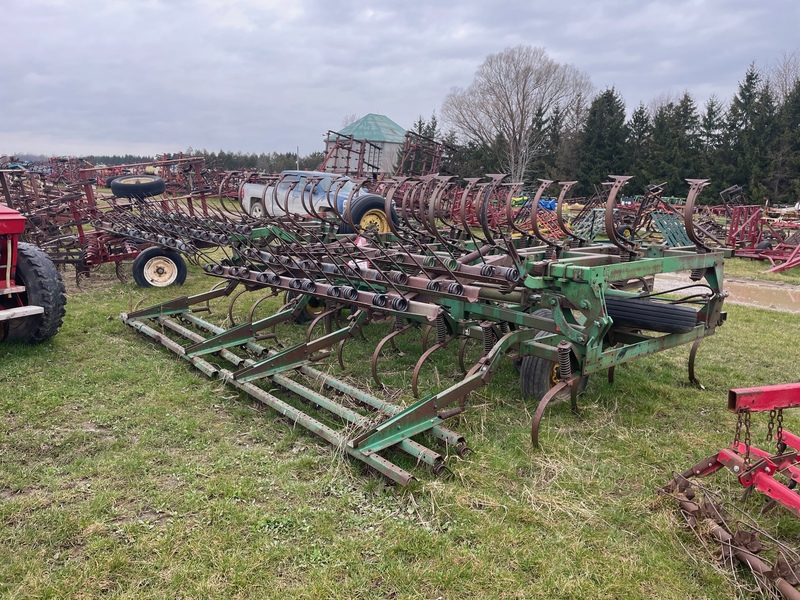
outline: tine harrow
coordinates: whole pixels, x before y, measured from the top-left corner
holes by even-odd
[[[402,447],[426,432],[442,440],[443,422],[465,411],[469,394],[490,382],[505,356],[516,360],[521,368],[521,392],[540,400],[530,429],[533,443],[538,444],[540,422],[550,401],[570,398],[573,411],[588,376],[605,369],[612,380],[615,365],[690,342],[689,377],[694,382],[694,361],[699,343],[723,322],[722,254],[701,245],[677,248],[647,245],[642,240],[620,236],[614,216],[620,212],[617,197],[630,178],[616,175],[586,204],[577,219],[570,219],[565,210],[572,182],[560,183],[554,212],[539,201],[555,182],[542,181],[531,201],[519,202],[522,186],[499,174],[459,181],[447,175],[383,180],[375,189],[383,199],[386,215],[392,215],[389,234],[354,222],[348,206],[337,203],[337,183],[330,185],[323,209],[310,203],[316,183],[313,178],[299,194],[304,213],[290,207],[290,194],[296,184],[291,178],[273,179],[264,189],[265,218],[253,222],[234,209],[204,212],[202,226],[179,207],[167,216],[159,200],[151,212],[144,205],[128,217],[126,234],[150,241],[161,235],[205,256],[204,273],[221,281],[211,291],[124,314],[123,321],[159,341],[210,376],[217,376],[286,414],[288,410],[257,385],[278,386],[347,422],[345,433],[332,434],[297,407],[291,418],[397,481],[407,483],[406,475],[378,461],[378,454]],[[411,390],[416,401],[405,407],[380,408],[351,389],[344,394],[379,413],[359,419],[348,409],[288,377],[308,377],[313,363],[335,357],[344,369],[344,345],[389,322],[389,328],[373,349],[370,366],[374,381],[381,383],[381,357],[405,335],[420,334],[420,354],[411,371]],[[436,354],[457,354],[464,379],[438,390],[428,390],[423,373]],[[217,298],[228,298],[231,327],[218,330],[193,315]],[[659,293],[652,291],[652,278],[658,273],[683,271],[697,276],[696,283]],[[303,342],[277,343],[284,330],[313,308],[315,312]],[[234,305],[245,292],[262,292],[245,322],[234,323]],[[288,302],[270,316],[255,318],[263,299],[283,293]],[[204,251],[198,230],[218,235],[214,252]],[[690,180],[691,205],[707,182]],[[278,349],[266,351],[255,343],[261,339],[275,340]],[[466,359],[470,342],[482,349],[478,358]],[[355,234],[336,234],[339,222],[346,222]],[[458,447],[464,441],[447,433],[445,441]],[[210,356],[232,363],[225,367],[214,367]],[[587,218],[594,220],[588,229],[577,228]],[[341,381],[325,383],[342,392]],[[686,288],[699,286],[701,291],[687,295]],[[602,229],[606,240],[594,241]]]

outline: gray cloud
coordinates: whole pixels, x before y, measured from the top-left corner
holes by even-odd
[[[300,150],[304,154],[321,149],[324,132],[339,128],[346,114],[384,113],[404,127],[437,111],[450,88],[467,86],[485,56],[516,44],[542,45],[555,60],[571,63],[589,74],[599,90],[612,85],[620,91],[630,109],[659,95],[691,92],[700,105],[712,94],[728,100],[751,62],[764,67],[798,46],[795,28],[800,19],[800,5],[793,0],[755,3],[749,0],[726,0],[522,2],[507,0],[455,4],[389,0],[146,0],[133,3],[122,0],[6,0],[0,49],[6,59],[0,74],[0,153],[33,152],[68,154],[173,152],[188,147],[259,152]]]

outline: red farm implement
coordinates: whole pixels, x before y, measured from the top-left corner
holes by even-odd
[[[702,460],[673,479],[661,492],[677,500],[687,524],[697,533],[706,529],[722,546],[723,556],[729,559],[735,558],[750,568],[757,577],[773,586],[784,599],[800,599],[800,558],[795,551],[760,531],[750,519],[734,517],[731,513],[744,513],[696,481],[723,470],[729,471],[744,488],[746,498],[754,489],[763,494],[767,500],[761,509],[762,515],[778,505],[800,517],[800,495],[796,488],[800,478],[800,437],[783,428],[783,410],[800,407],[800,383],[749,388],[730,389],[727,408],[738,416],[732,444]],[[775,444],[770,450],[752,444],[751,418],[754,413],[768,413],[766,440]],[[766,557],[768,547],[775,556],[771,563]]]

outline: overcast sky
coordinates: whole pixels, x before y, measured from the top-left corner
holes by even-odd
[[[588,73],[598,92],[612,85],[621,92],[629,110],[660,95],[691,92],[700,107],[713,92],[726,102],[732,96],[751,61],[764,68],[800,46],[800,3],[796,0],[669,0],[654,2],[634,0],[467,0],[459,3],[409,0],[0,0],[2,67],[0,71],[0,155],[27,152],[50,154],[148,154],[196,149],[254,152],[293,151],[298,145],[302,156],[322,149],[325,131],[341,129],[347,115],[385,114],[407,129],[421,115],[428,120],[452,87],[468,87],[485,56],[519,44],[544,47],[551,57]]]

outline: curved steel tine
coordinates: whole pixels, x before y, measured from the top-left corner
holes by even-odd
[[[608,175],[613,181],[606,200],[605,213],[605,224],[606,234],[610,242],[624,252],[636,253],[638,248],[639,244],[633,241],[618,237],[615,228],[613,211],[617,196],[620,190],[633,176],[626,176]]]
[[[464,336],[461,341],[459,345],[458,355],[459,369],[461,370],[462,374],[467,375],[468,370],[465,364],[466,350],[468,343],[473,340],[468,336]]]
[[[323,312],[314,319],[313,319],[308,328],[306,334],[306,343],[310,343],[312,338],[312,334],[313,330],[319,322],[328,317],[334,315],[338,308],[334,308]],[[326,326],[326,332],[329,333],[330,325],[329,322]]]
[[[228,309],[227,314],[228,314],[228,318],[232,326],[234,326],[238,324],[233,314],[233,308],[236,300],[249,290],[246,289],[242,289],[235,293],[231,298],[228,305]]]
[[[378,376],[377,365],[381,353],[386,343],[391,343],[396,350],[397,348],[393,339],[396,337],[403,334],[411,328],[414,325],[410,323],[400,329],[396,329],[385,336],[378,344],[371,358],[371,367],[373,380],[379,385],[384,385]]]
[[[690,184],[690,190],[687,196],[684,212],[684,224],[687,235],[694,244],[698,253],[710,252],[711,248],[705,243],[701,239],[695,229],[693,218],[696,200],[703,188],[709,184],[710,180],[694,179],[685,180]]]
[[[578,238],[569,229],[563,216],[563,207],[566,196],[569,191],[578,181],[568,181],[566,182],[558,182],[562,186],[561,188],[557,202],[556,213],[556,220],[559,227],[564,234],[574,239]]]
[[[546,237],[540,230],[538,226],[538,218],[539,202],[546,189],[555,182],[549,180],[539,179],[540,184],[535,193],[531,210],[531,227],[534,237],[548,245],[553,246],[557,245],[554,241]]]
[[[695,370],[695,364],[697,352],[701,343],[704,338],[698,338],[693,344],[690,353],[688,365],[689,377],[689,381],[700,388],[701,390],[705,390],[705,387],[699,381],[696,377]]]
[[[412,393],[415,398],[419,398],[418,387],[418,378],[422,367],[429,357],[438,350],[447,346],[449,340],[442,343],[437,343],[425,351],[418,360],[414,368],[412,376]]]
[[[547,392],[540,401],[538,405],[532,421],[531,430],[531,440],[534,447],[539,447],[539,434],[540,422],[549,402],[561,391],[570,387],[570,384],[566,381],[562,380]]]
[[[526,238],[530,238],[530,232],[524,230],[517,226],[516,220],[520,212],[524,210],[525,205],[523,204],[515,215],[513,208],[513,199],[517,193],[522,194],[523,182],[517,182],[519,183],[510,184],[509,192],[506,199],[506,219],[511,231],[515,231]]]

